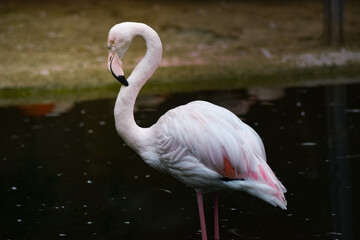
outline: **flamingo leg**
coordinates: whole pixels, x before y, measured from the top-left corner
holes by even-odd
[[[200,222],[201,228],[202,240],[207,240],[206,226],[205,222],[205,218],[203,202],[203,193],[201,192],[196,192],[197,199],[199,212]]]
[[[214,228],[215,238],[214,238],[215,240],[219,240],[219,223],[218,206],[218,193],[214,193]]]

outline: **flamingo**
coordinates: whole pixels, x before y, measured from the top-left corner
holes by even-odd
[[[195,189],[199,212],[202,240],[207,240],[203,201],[203,193],[214,192],[214,225],[215,239],[219,239],[218,202],[217,192],[223,190],[233,190],[244,191],[282,209],[286,209],[287,203],[284,196],[286,189],[277,178],[267,163],[264,146],[260,137],[252,128],[240,120],[236,115],[224,108],[205,101],[194,101],[170,110],[160,117],[156,123],[150,127],[144,128],[137,125],[134,118],[134,105],[139,91],[160,64],[162,56],[162,44],[157,32],[144,23],[124,22],[111,27],[108,37],[108,69],[112,74],[122,85],[118,94],[114,109],[116,130],[128,146],[132,148],[148,165],[160,171],[171,175],[186,185]],[[122,66],[122,59],[134,38],[138,36],[144,38],[147,49],[145,55],[133,70],[130,76],[126,80]]]

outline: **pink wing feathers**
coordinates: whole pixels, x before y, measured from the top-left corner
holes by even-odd
[[[286,202],[283,194],[286,190],[276,177],[266,162],[266,157],[263,144],[257,133],[250,127],[244,123],[234,114],[223,108],[204,101],[195,101],[171,110],[158,120],[157,127],[157,142],[159,158],[170,174],[191,187],[209,190],[227,187],[233,189],[246,191],[274,205],[286,208]]]

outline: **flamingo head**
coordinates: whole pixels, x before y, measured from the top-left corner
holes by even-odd
[[[117,24],[110,30],[108,38],[108,47],[109,51],[108,60],[108,69],[117,80],[124,85],[128,86],[129,84],[124,75],[124,72],[122,66],[122,59],[126,52],[129,47],[132,40],[132,36],[130,30],[132,29],[126,24]]]

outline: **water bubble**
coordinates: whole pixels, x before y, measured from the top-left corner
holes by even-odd
[[[328,232],[329,235],[342,236],[342,233],[338,232]]]
[[[345,112],[352,113],[360,113],[360,109],[346,109]]]
[[[55,117],[60,116],[60,112],[50,112],[52,113],[48,113],[44,116],[49,117]]]
[[[37,125],[33,125],[32,124],[31,129],[40,129],[44,127],[44,126],[40,124],[35,124]]]
[[[171,194],[173,193],[169,190],[167,189],[159,189],[157,190],[165,192]]]
[[[13,140],[20,138],[16,135],[12,135],[11,138]]]
[[[300,144],[303,146],[315,146],[318,144],[315,142],[304,142]]]

